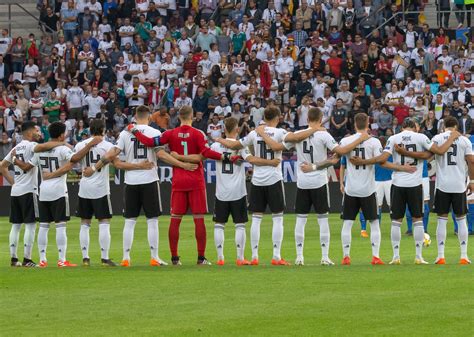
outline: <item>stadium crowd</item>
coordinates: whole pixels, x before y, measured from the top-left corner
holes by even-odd
[[[308,107],[317,106],[324,111],[324,125],[337,140],[354,131],[354,117],[359,111],[370,115],[371,131],[377,135],[389,136],[400,131],[403,120],[409,116],[418,118],[424,133],[431,138],[442,130],[444,116],[454,116],[459,120],[462,133],[468,135],[472,132],[474,81],[470,72],[474,70],[474,46],[472,41],[450,40],[443,28],[433,31],[416,16],[393,16],[402,9],[390,1],[349,0],[345,1],[307,1],[164,0],[44,1],[40,7],[43,36],[12,37],[7,29],[2,30],[0,40],[0,159],[21,139],[21,121],[33,120],[41,127],[43,140],[48,140],[48,125],[58,119],[67,125],[69,143],[74,144],[89,136],[88,121],[98,116],[106,121],[107,139],[114,143],[118,134],[133,118],[134,107],[147,103],[153,110],[151,125],[162,130],[178,126],[177,110],[184,105],[191,105],[195,112],[193,126],[205,132],[211,140],[221,136],[225,116],[237,117],[241,127],[240,136],[246,136],[262,119],[264,106],[275,104],[283,111],[279,127],[294,130],[306,128]],[[415,10],[421,8],[417,1],[408,1],[405,8]]]

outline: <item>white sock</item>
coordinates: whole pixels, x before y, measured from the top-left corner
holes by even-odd
[[[216,223],[214,227],[214,239],[217,252],[218,261],[219,260],[224,260],[224,253],[223,255],[224,248],[224,226],[225,225]]]
[[[244,259],[244,255],[246,240],[246,231],[244,222],[239,224],[235,224],[235,241],[237,252],[237,259],[242,260]]]
[[[468,230],[466,221],[466,217],[464,217],[460,219],[457,219],[458,223],[458,238],[460,245],[461,254],[461,258],[467,259],[468,257],[467,253],[468,245]]]
[[[57,223],[56,226],[56,241],[58,249],[59,260],[62,261],[66,261],[67,242],[66,227],[66,223]]]
[[[280,260],[281,260],[281,246],[282,244],[284,227],[283,226],[283,213],[279,213],[277,214],[272,214],[273,226],[272,230],[273,252],[273,259]]]
[[[83,259],[85,258],[89,258],[89,254],[90,234],[89,236],[90,228],[90,224],[85,223],[81,225],[80,232],[80,245]]]
[[[110,231],[110,224],[108,223],[100,223],[99,226],[99,241],[101,252],[101,259],[109,259],[109,254],[111,238]]]
[[[392,221],[391,230],[391,240],[393,252],[393,259],[399,259],[400,257],[400,252],[401,232],[401,223],[396,221]]]
[[[329,259],[330,234],[329,224],[328,220],[328,216],[329,215],[326,214],[322,215],[318,215],[318,222],[320,229],[320,243],[322,251],[322,259],[326,259],[325,260]]]
[[[36,223],[27,223],[29,224],[25,224],[24,241],[24,257],[27,259],[31,259],[32,255],[32,251],[35,239]]]
[[[297,257],[303,257],[304,242],[305,236],[305,226],[307,222],[307,214],[297,214],[296,218],[295,231],[295,237],[296,253]]]
[[[47,261],[46,257],[46,253],[48,244],[48,237],[49,227],[50,227],[49,223],[40,223],[38,234],[38,246],[40,261]]]
[[[258,253],[260,234],[260,227],[262,220],[262,215],[257,215],[255,213],[252,217],[250,236],[252,248],[252,258],[254,259],[258,259]]]
[[[127,218],[126,220],[125,218],[125,223],[123,233],[123,260],[130,260],[130,251],[132,247],[134,234],[134,229],[136,222],[136,218]]]
[[[342,229],[341,234],[341,240],[343,249],[343,253],[344,257],[349,256],[350,256],[351,236],[351,232],[354,220],[344,220]]]
[[[158,218],[148,218],[147,220],[148,232],[148,240],[150,248],[151,256],[152,259],[158,260],[159,235]]]
[[[378,219],[377,219],[370,222],[370,231],[371,231],[370,235],[372,251],[372,255],[375,257],[379,257],[380,246],[381,240],[381,233],[379,221]]]
[[[413,235],[415,243],[416,251],[416,258],[421,259],[422,259],[422,253],[424,237],[424,230],[423,223],[422,221],[418,221],[413,223]]]
[[[445,247],[447,235],[447,225],[448,219],[444,217],[438,217],[437,229],[436,230],[436,235],[438,250],[438,258],[444,258],[445,256]]]
[[[12,258],[17,258],[17,249],[19,241],[19,237],[21,228],[21,224],[12,224],[10,233],[9,238],[9,240],[10,254]]]

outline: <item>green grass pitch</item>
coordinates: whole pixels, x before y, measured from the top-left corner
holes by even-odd
[[[338,264],[333,267],[320,267],[319,235],[315,215],[310,216],[306,229],[305,257],[306,267],[271,267],[271,216],[266,216],[262,224],[260,267],[235,267],[234,226],[227,225],[225,245],[226,266],[196,266],[194,228],[190,217],[186,217],[181,226],[180,253],[184,266],[148,267],[149,258],[144,217],[137,223],[132,254],[132,267],[107,269],[100,266],[97,224],[93,224],[91,231],[91,257],[93,265],[89,268],[57,269],[56,264],[55,228],[50,229],[48,254],[50,266],[44,269],[9,268],[8,241],[9,226],[7,218],[0,218],[0,336],[457,336],[474,336],[474,266],[458,266],[459,246],[450,220],[446,250],[447,266],[414,266],[414,238],[404,236],[401,243],[402,266],[370,266],[371,251],[369,239],[360,238],[358,221],[353,227],[352,266],[341,266],[342,251],[340,241],[341,220],[334,214],[330,216],[331,236],[330,256]],[[80,222],[76,218],[68,224],[68,260],[81,263],[78,235]],[[295,257],[294,230],[295,215],[286,215],[283,257],[293,262]],[[112,223],[112,241],[111,258],[120,263],[121,257],[123,219],[115,216]],[[381,258],[388,263],[391,257],[389,218],[385,214],[382,226],[382,241]],[[169,261],[167,232],[169,217],[160,217],[160,257]],[[436,256],[435,220],[432,215],[429,231],[434,243],[424,250],[425,259],[432,263]],[[208,216],[208,258],[214,263],[216,256],[213,240],[213,224]],[[248,224],[246,257],[250,257]],[[34,260],[39,259],[35,242]],[[473,244],[469,248],[470,256],[474,257]]]

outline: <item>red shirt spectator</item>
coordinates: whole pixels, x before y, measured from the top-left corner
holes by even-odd
[[[327,60],[327,63],[330,67],[331,71],[337,79],[338,77],[339,79],[341,72],[341,68],[343,61],[340,57],[337,56],[337,52],[333,50],[331,53],[331,57]]]
[[[401,125],[405,119],[405,118],[409,117],[409,107],[404,104],[404,100],[405,99],[401,98],[399,100],[399,105],[396,106],[393,113],[394,117],[396,117],[398,121],[398,125]]]

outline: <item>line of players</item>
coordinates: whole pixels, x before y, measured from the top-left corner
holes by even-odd
[[[64,125],[53,122],[49,129],[52,141],[45,144],[35,144],[39,130],[29,122],[23,125],[23,140],[1,163],[2,174],[12,183],[10,251],[13,265],[19,265],[17,250],[21,223],[25,224],[25,251],[24,266],[36,266],[30,258],[35,234],[35,219],[39,214],[40,225],[38,240],[41,267],[47,266],[46,252],[49,223],[55,222],[60,267],[76,266],[66,260],[67,239],[65,222],[69,220],[69,210],[66,177],[74,162],[81,162],[83,169],[79,193],[78,215],[81,219],[80,241],[84,265],[89,265],[89,229],[93,215],[99,220],[99,240],[103,265],[115,266],[109,257],[111,212],[108,167],[110,163],[125,171],[123,253],[122,266],[129,266],[135,224],[142,208],[147,219],[148,235],[152,267],[167,263],[158,257],[158,216],[162,213],[157,171],[155,166],[157,158],[173,165],[173,175],[169,237],[172,264],[181,264],[178,252],[179,228],[182,216],[191,208],[195,224],[199,264],[211,264],[205,257],[206,231],[203,217],[207,210],[202,160],[206,158],[217,160],[217,176],[214,236],[219,265],[223,265],[224,226],[231,214],[236,227],[237,265],[259,265],[260,225],[267,206],[272,212],[273,265],[289,265],[282,257],[284,194],[280,162],[283,150],[295,147],[297,154],[297,182],[295,239],[298,265],[304,265],[303,252],[305,225],[312,206],[315,210],[320,228],[321,265],[334,265],[329,256],[330,234],[328,218],[329,206],[327,168],[338,162],[340,156],[345,156],[347,164],[342,216],[343,226],[341,237],[344,255],[343,264],[350,265],[351,226],[361,209],[371,226],[372,264],[384,264],[379,255],[381,237],[375,189],[374,164],[378,163],[394,171],[391,192],[391,237],[393,252],[392,264],[400,264],[401,222],[408,207],[413,218],[416,253],[415,264],[425,264],[422,254],[424,232],[423,223],[422,160],[434,155],[438,169],[434,210],[438,215],[438,264],[444,264],[447,215],[451,209],[456,214],[461,252],[460,264],[470,263],[467,256],[466,181],[469,174],[469,189],[474,187],[473,155],[470,142],[456,131],[458,120],[447,118],[446,132],[435,137],[432,142],[425,136],[416,132],[415,122],[409,119],[404,122],[402,132],[390,138],[384,151],[378,140],[368,135],[368,117],[364,114],[355,115],[356,134],[343,139],[339,145],[321,126],[322,112],[314,107],[308,113],[309,128],[292,134],[277,128],[280,112],[277,107],[266,107],[264,114],[265,125],[259,127],[243,139],[237,140],[238,122],[231,118],[225,120],[225,138],[208,147],[203,133],[191,127],[193,110],[184,106],[179,112],[181,127],[162,133],[148,126],[150,110],[144,105],[136,110],[136,124],[121,132],[117,146],[103,141],[104,124],[97,119],[91,123],[91,138],[78,144],[74,152],[64,145]],[[251,185],[248,210],[252,212],[251,231],[252,260],[248,261],[243,257],[246,241],[247,203],[243,159],[255,165]],[[15,177],[10,177],[6,168],[12,163],[15,167]],[[37,198],[37,166],[41,176],[38,203]],[[171,153],[164,151],[162,145],[168,145]],[[328,157],[328,151],[334,152],[337,156]],[[125,161],[117,159],[121,152]],[[393,163],[386,161],[392,155]],[[253,156],[248,150],[253,147]]]

